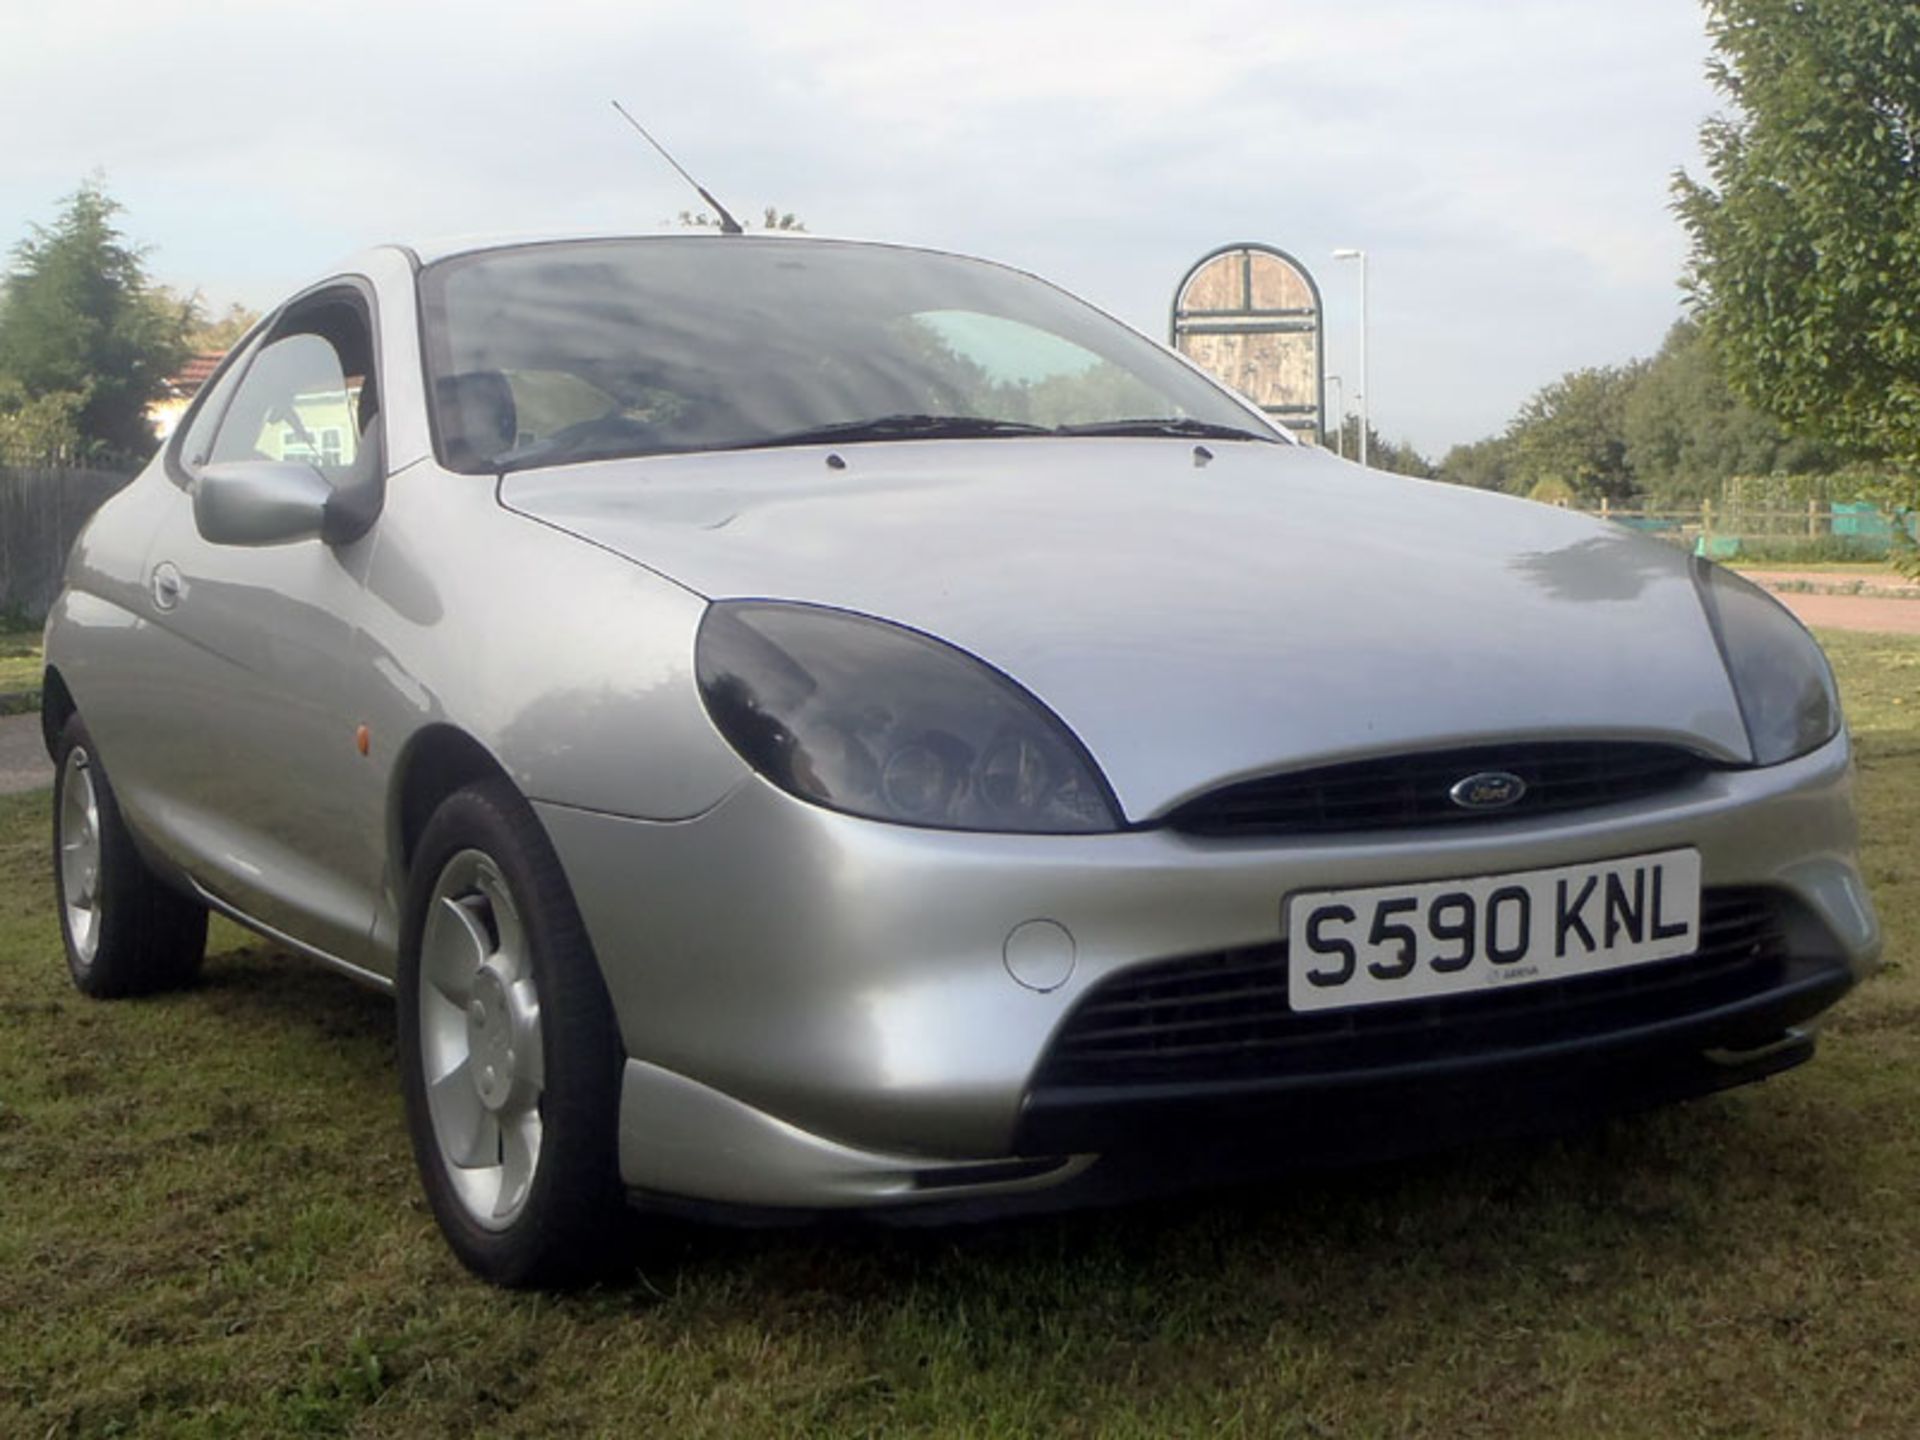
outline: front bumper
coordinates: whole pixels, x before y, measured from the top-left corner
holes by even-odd
[[[760,1206],[859,1206],[1033,1190],[1083,1177],[1087,1150],[1129,1149],[1128,1138],[1240,1132],[1271,1159],[1343,1113],[1339,1134],[1385,1134],[1376,1114],[1427,1082],[1447,1113],[1476,1114],[1469,1092],[1507,1070],[1544,1093],[1567,1087],[1617,1108],[1751,1079],[1809,1054],[1793,1030],[1872,968],[1879,929],[1857,867],[1845,736],[1799,761],[1763,770],[1714,772],[1692,786],[1642,802],[1531,821],[1299,841],[1202,841],[1154,828],[1106,836],[1032,837],[920,831],[824,812],[753,778],[702,817],[662,824],[537,803],[569,876],[601,962],[630,1056],[622,1121],[622,1173],[635,1189]],[[1486,1052],[1442,1073],[1285,1077],[1242,1088],[1061,1098],[1033,1087],[1043,1056],[1073,1007],[1109,976],[1152,961],[1274,943],[1286,894],[1531,869],[1684,846],[1700,850],[1706,887],[1769,888],[1792,903],[1807,965],[1790,993],[1753,995],[1747,1013],[1697,1025],[1589,1037],[1560,1053]],[[1503,1129],[1483,1106],[1469,1134]]]

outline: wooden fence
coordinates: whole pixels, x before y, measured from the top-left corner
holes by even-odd
[[[0,619],[38,623],[45,615],[59,589],[67,555],[77,535],[98,506],[132,479],[127,473],[83,469],[0,467]]]
[[[1790,506],[1767,506],[1707,500],[1683,509],[1656,510],[1602,503],[1585,511],[1718,558],[1736,558],[1751,550],[1777,560],[1804,553],[1808,558],[1869,559],[1885,557],[1896,546],[1896,528],[1903,529],[1910,538],[1920,539],[1914,516],[1890,517],[1867,504],[1811,501]]]

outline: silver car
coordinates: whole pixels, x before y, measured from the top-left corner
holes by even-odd
[[[1563,510],[1366,471],[1294,442],[1182,359],[1030,275],[946,253],[800,237],[678,236],[371,251],[286,302],[235,350],[161,454],[84,532],[47,631],[45,738],[57,762],[55,857],[68,962],[81,990],[106,997],[188,982],[213,911],[396,996],[405,1109],[425,1189],[453,1250],[479,1274],[513,1285],[591,1274],[628,1200],[717,1214],[881,1210],[927,1216],[1083,1200],[1580,1119],[1761,1078],[1812,1054],[1811,1021],[1873,966],[1879,929],[1856,863],[1848,743],[1829,666],[1809,634],[1763,592],[1678,550]]]

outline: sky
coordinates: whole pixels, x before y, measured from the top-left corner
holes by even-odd
[[[932,6],[901,0],[556,0],[517,6],[340,0],[321,6],[267,0],[0,0],[0,244],[13,245],[92,173],[101,176],[158,281],[261,309],[365,244],[477,233],[652,229],[699,202],[609,108],[619,98],[742,218],[774,204],[822,233],[928,244],[1007,261],[1050,278],[1160,339],[1173,290],[1189,264],[1219,244],[1253,239],[1282,247],[1314,271],[1326,299],[1329,364],[1351,398],[1358,392],[1358,266],[1331,258],[1336,247],[1367,251],[1372,424],[1430,454],[1499,431],[1531,393],[1567,370],[1651,353],[1681,311],[1685,237],[1668,209],[1671,172],[1698,166],[1697,128],[1719,105],[1706,80],[1704,19],[1689,0],[1033,0]]]

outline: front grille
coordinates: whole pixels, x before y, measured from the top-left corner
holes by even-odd
[[[1124,971],[1093,989],[1068,1018],[1042,1062],[1035,1086],[1110,1086],[1265,1079],[1305,1073],[1328,1073],[1465,1057],[1607,1033],[1706,1011],[1760,994],[1788,978],[1787,903],[1773,891],[1724,888],[1702,894],[1701,947],[1690,957],[1501,990],[1332,1011],[1296,1013],[1287,1004],[1286,942],[1150,963]]]
[[[1208,837],[1241,837],[1335,833],[1528,817],[1627,801],[1679,787],[1708,771],[1708,761],[1673,746],[1635,742],[1568,741],[1492,746],[1378,758],[1242,782],[1200,797],[1175,810],[1165,822],[1176,831]],[[1526,783],[1525,795],[1506,808],[1484,811],[1464,809],[1449,798],[1452,787],[1465,777],[1489,770],[1514,774]]]

